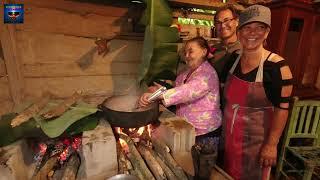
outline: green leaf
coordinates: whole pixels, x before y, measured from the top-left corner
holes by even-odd
[[[59,136],[72,124],[81,119],[87,116],[96,112],[97,108],[85,103],[77,103],[75,106],[70,108],[70,109],[60,116],[52,120],[48,121],[44,119],[43,118],[43,117],[39,115],[43,112],[45,112],[50,108],[54,106],[53,104],[47,105],[39,114],[34,117],[39,124],[44,133],[49,137],[52,138]]]
[[[14,128],[11,127],[11,120],[17,116],[19,114],[15,113],[7,113],[9,114],[2,115],[0,118],[0,147],[10,144],[23,137],[38,137],[45,136],[41,130],[40,128],[37,128],[37,124],[35,120],[33,118],[26,122]]]
[[[153,33],[151,30],[150,26],[147,26],[145,31],[144,38],[143,47],[142,58],[142,62],[140,65],[140,73],[138,78],[139,82],[142,80],[147,73],[149,68],[151,59],[153,54],[154,44],[154,40]]]
[[[176,43],[180,39],[178,30],[177,29],[177,28],[172,27],[158,26],[154,26],[154,31],[155,43]]]
[[[144,25],[149,25],[154,26],[152,25],[170,26],[172,22],[172,12],[167,2],[167,0],[149,0],[145,3],[147,3],[147,7],[141,21]]]
[[[0,147],[10,144],[22,138],[38,137],[56,137],[62,135],[62,133],[66,135],[72,135],[80,133],[84,131],[90,130],[94,129],[97,125],[98,121],[98,117],[93,113],[97,110],[96,108],[84,103],[80,103],[73,107],[65,113],[63,115],[48,122],[37,115],[36,118],[32,118],[29,120],[16,127],[12,128],[10,124],[12,119],[16,117],[19,113],[10,113],[0,116]],[[20,105],[20,106],[15,110],[21,112],[33,103],[27,102]],[[50,102],[39,114],[58,104],[58,100],[54,102]]]
[[[173,52],[163,51],[165,50],[161,50],[156,52],[155,53],[153,59],[152,57],[152,62],[148,72],[144,79],[145,80],[147,84],[149,84],[153,81],[157,79],[169,79],[173,80],[176,78],[172,78],[172,75],[176,76],[176,69],[178,58],[179,58],[177,53]],[[167,77],[166,76],[163,72],[168,72]],[[160,75],[161,73],[161,77]]]
[[[143,48],[142,59],[139,76],[138,78],[139,82],[145,81],[148,85],[152,81],[161,76],[164,79],[169,79],[175,78],[175,71],[177,64],[178,59],[177,48],[177,43],[180,39],[178,30],[175,28],[169,27],[172,22],[172,12],[168,4],[168,0],[146,0],[147,7],[141,20],[146,25]]]

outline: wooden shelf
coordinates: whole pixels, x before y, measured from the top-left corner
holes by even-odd
[[[295,89],[293,94],[294,96],[298,96],[300,100],[301,99],[309,99],[320,100],[320,89],[318,89],[314,87],[300,87],[302,88],[297,88]]]

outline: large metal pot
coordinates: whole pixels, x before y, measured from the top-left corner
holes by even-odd
[[[111,126],[117,127],[128,128],[135,128],[144,126],[149,124],[154,121],[158,120],[159,112],[159,106],[157,102],[152,103],[147,107],[137,109],[137,101],[140,96],[132,95],[120,95],[118,96],[113,96],[105,100],[102,104],[98,105],[98,108],[103,111],[104,116]]]

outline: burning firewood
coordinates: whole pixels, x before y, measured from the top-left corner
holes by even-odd
[[[126,174],[128,171],[127,165],[126,158],[119,142],[118,141],[116,148],[117,148],[118,168],[118,173],[121,174]]]
[[[40,180],[47,179],[47,177],[49,173],[56,165],[58,161],[58,160],[57,156],[53,156],[49,158],[44,165],[35,176],[32,177],[32,180]]]
[[[49,101],[50,97],[48,96],[44,96],[46,97],[42,98],[29,107],[21,113],[11,121],[11,126],[14,127],[18,126],[24,122],[28,121],[31,118],[43,108],[46,106]]]
[[[61,103],[52,109],[41,115],[46,119],[51,119],[51,118],[60,116],[66,111],[70,108],[70,106],[77,102],[82,97],[80,92],[75,92],[72,96],[65,100]]]
[[[138,145],[138,150],[145,160],[153,174],[157,180],[163,180],[167,179],[167,178],[163,170],[160,165],[156,160],[155,157],[153,157],[151,152],[147,148],[142,145]]]
[[[155,157],[155,158],[165,173],[167,177],[168,180],[175,180],[178,178],[175,175],[165,163],[159,156],[158,154],[151,149],[150,150],[150,151],[153,157]]]
[[[132,169],[130,170],[130,174],[135,176],[139,178],[137,179],[144,180],[144,177],[141,171],[136,168],[137,169]]]
[[[121,139],[123,139],[127,144],[129,148],[130,152],[128,153],[128,157],[133,165],[135,170],[136,168],[138,172],[139,171],[143,174],[143,178],[141,179],[154,180],[155,180],[154,176],[152,174],[145,163],[140,154],[136,148],[134,144],[134,143],[129,136],[125,135],[120,133],[119,135]]]
[[[160,141],[156,139],[152,138],[151,137],[152,143],[153,147],[154,145],[155,150],[159,155],[162,159],[164,159],[166,163],[171,169],[178,178],[180,180],[186,180],[188,179],[183,170],[176,162],[168,151],[169,148],[164,144]]]
[[[62,176],[62,180],[75,180],[76,178],[77,173],[80,165],[80,160],[76,153],[74,153],[69,159],[66,165],[66,168]]]

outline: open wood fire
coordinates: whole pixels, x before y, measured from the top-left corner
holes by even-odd
[[[80,159],[78,153],[81,147],[81,135],[71,137],[50,139],[36,143],[36,154],[34,158],[36,166],[32,179],[36,180],[45,179],[75,179],[77,174],[78,169],[80,165]]]
[[[171,180],[178,179],[188,179],[182,168],[178,165],[171,155],[169,147],[162,142],[155,138],[151,137],[152,125],[147,125],[149,126],[132,129],[115,128],[118,137],[117,148],[118,158],[119,174],[130,174],[134,175],[140,179],[155,179],[160,180],[167,179]]]
[[[141,179],[162,179],[170,179],[168,180],[180,179],[184,180],[188,179],[182,168],[177,163],[172,156],[170,148],[163,142],[157,138],[152,136],[152,132],[156,125],[150,125],[138,128],[114,128],[113,127],[117,145],[118,174],[131,174]],[[44,141],[37,141],[36,146],[37,152],[33,159],[36,163],[36,169],[33,176],[33,179],[62,179],[66,178],[71,179],[76,179],[77,173],[81,163],[78,152],[81,151],[81,135],[66,138],[52,139]]]
[[[82,132],[82,136],[73,136],[68,139],[62,138],[49,139],[45,141],[38,139],[34,139],[34,146],[39,148],[35,153],[25,139],[6,147],[0,149],[3,155],[3,165],[0,164],[0,172],[10,179],[25,177],[36,179],[63,179],[61,174],[65,174],[69,171],[69,179],[104,179],[119,174],[131,174],[136,176],[140,179],[187,179],[185,172],[191,175],[192,168],[188,169],[185,164],[192,165],[192,159],[180,155],[190,154],[190,145],[194,144],[194,131],[193,127],[180,118],[166,111],[160,115],[158,124],[149,125],[145,127],[133,129],[122,129],[112,127],[106,119],[100,119],[97,127],[92,130]],[[75,149],[73,144],[79,145]],[[34,169],[37,165],[37,170]]]

